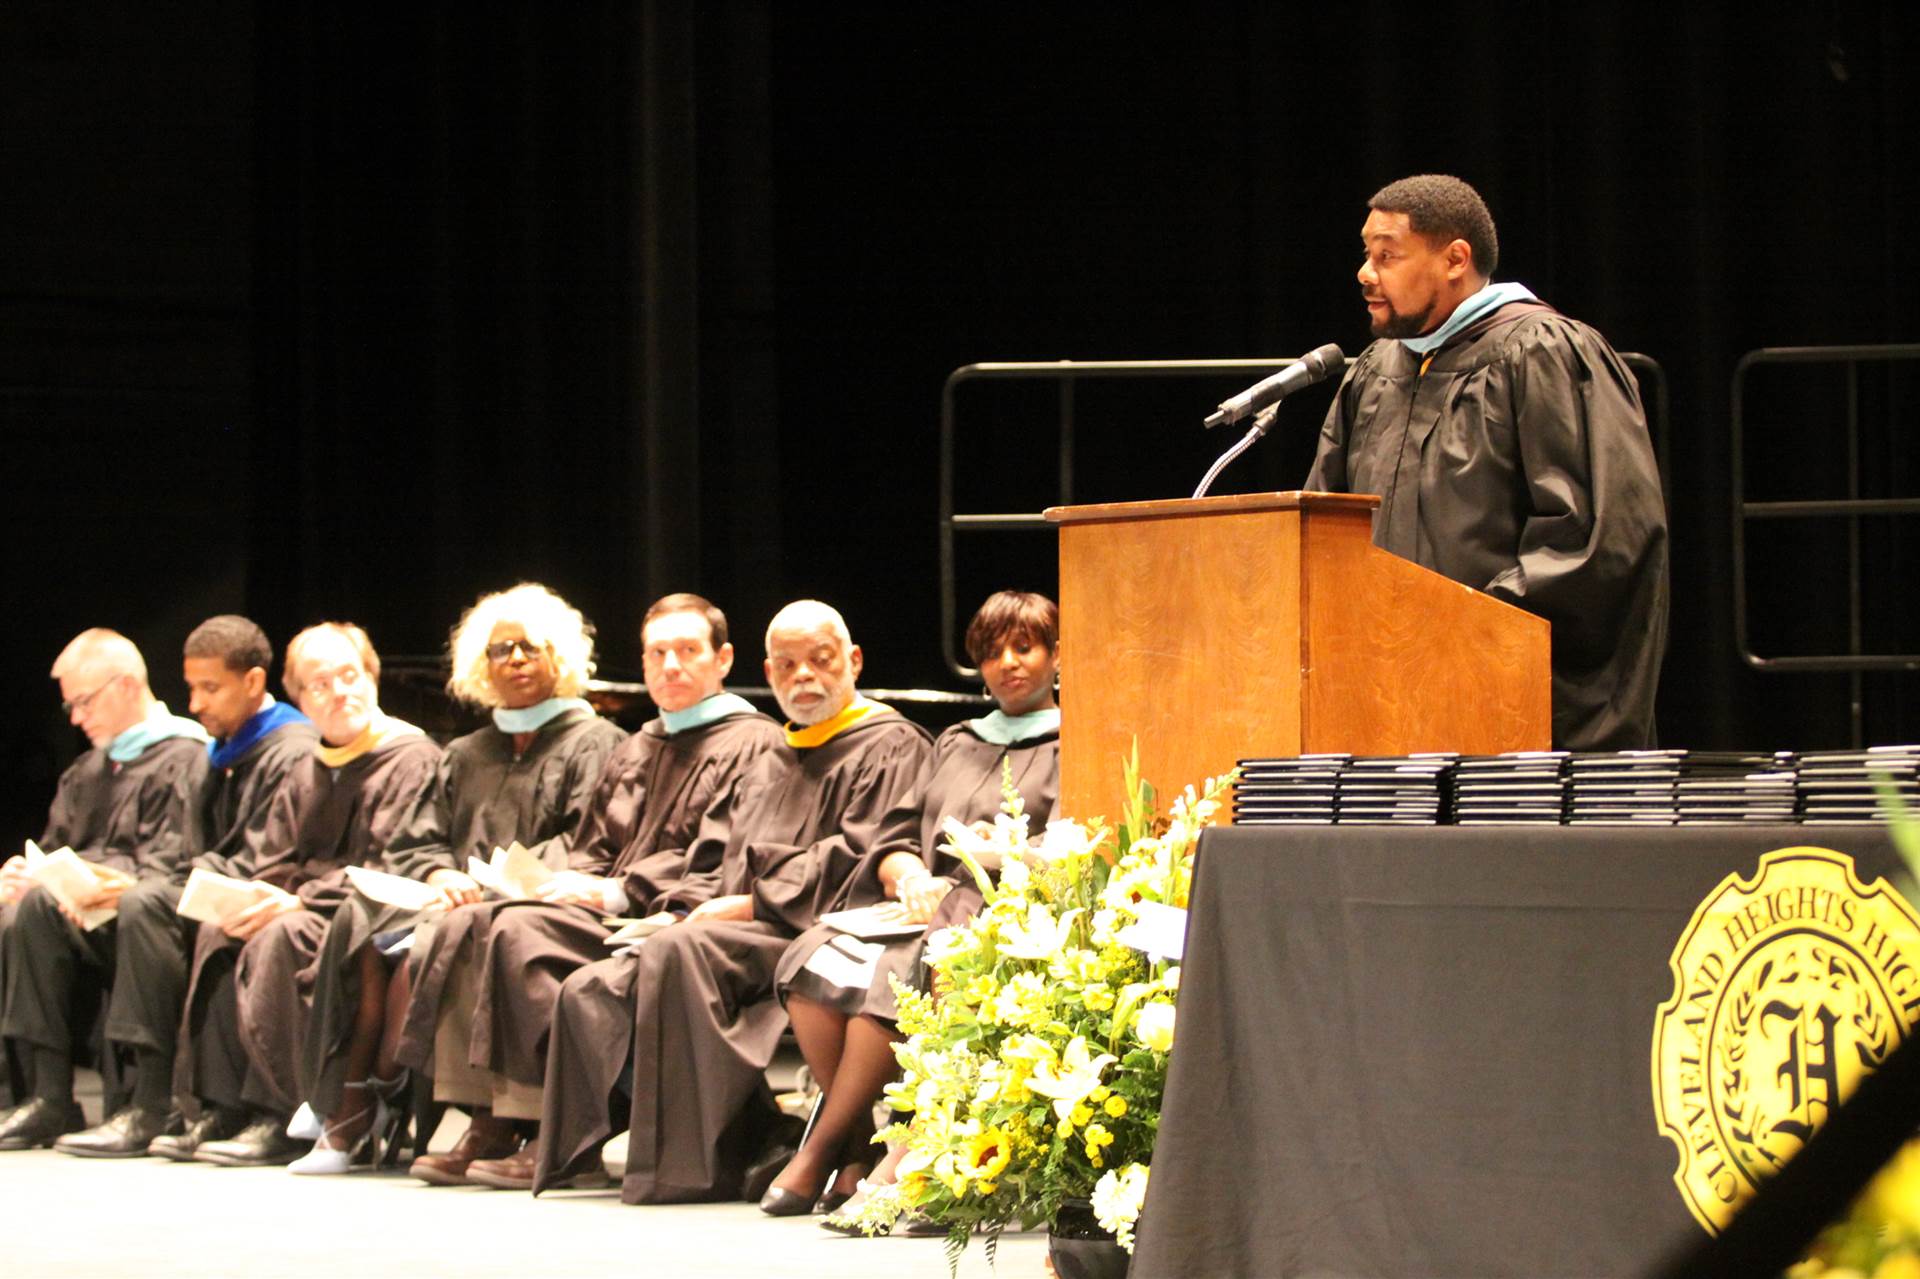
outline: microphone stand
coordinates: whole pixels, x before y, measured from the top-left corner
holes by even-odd
[[[1203,497],[1217,477],[1226,467],[1266,434],[1276,419],[1280,401],[1276,401],[1258,413],[1246,435],[1223,454],[1214,462],[1192,495],[1196,499]]]

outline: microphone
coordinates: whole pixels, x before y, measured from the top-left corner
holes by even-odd
[[[1291,394],[1324,379],[1345,360],[1339,345],[1328,343],[1306,354],[1297,362],[1220,404],[1217,411],[1205,419],[1205,428],[1237,423],[1249,414],[1276,403]]]

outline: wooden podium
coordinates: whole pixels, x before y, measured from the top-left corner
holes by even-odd
[[[1078,818],[1118,815],[1122,761],[1138,739],[1142,771],[1164,794],[1227,771],[1239,758],[1336,751],[1381,755],[1448,750],[1480,754],[1549,747],[1551,736],[1550,623],[1381,550],[1370,542],[1375,496],[1292,492],[1054,508],[1045,517],[1059,526],[1063,695],[1061,811]]]

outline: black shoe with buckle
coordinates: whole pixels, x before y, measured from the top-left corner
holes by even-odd
[[[54,1143],[54,1149],[62,1153],[89,1158],[133,1158],[145,1156],[149,1146],[155,1138],[180,1129],[183,1121],[178,1113],[130,1105],[96,1127],[60,1137]]]

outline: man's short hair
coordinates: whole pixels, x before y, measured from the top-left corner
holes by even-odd
[[[770,620],[764,639],[766,650],[770,652],[772,635],[779,629],[808,630],[824,629],[833,635],[843,650],[851,650],[853,643],[848,626],[838,610],[820,601],[802,598],[787,604]]]
[[[261,628],[249,619],[238,615],[218,615],[205,620],[191,632],[185,641],[183,657],[196,659],[217,658],[232,672],[243,675],[252,668],[271,671],[273,652],[269,639]]]
[[[681,612],[697,613],[704,618],[710,629],[710,647],[716,651],[728,643],[728,622],[722,610],[698,594],[683,592],[666,595],[653,603],[643,617],[640,628],[643,646],[646,626],[655,618]]]
[[[148,684],[148,672],[143,656],[130,639],[111,628],[94,627],[81,632],[59,654],[50,671],[51,677],[57,680],[69,677],[81,678],[85,674],[97,679],[131,675],[145,688]]]
[[[380,673],[379,658],[365,630],[357,625],[347,622],[327,621],[310,626],[299,632],[289,641],[285,655],[282,677],[283,686],[289,695],[297,702],[302,691],[297,682],[297,669],[301,650],[310,638],[326,631],[343,637],[354,647],[363,667],[374,684],[378,685]]]
[[[1459,238],[1471,248],[1474,266],[1482,276],[1491,278],[1497,266],[1499,249],[1496,229],[1490,211],[1479,193],[1465,181],[1450,175],[1427,174],[1403,178],[1380,189],[1368,200],[1368,208],[1382,212],[1407,214],[1411,229],[1439,247]]]
[[[1058,608],[1053,600],[1039,593],[1005,590],[990,596],[979,608],[969,624],[965,637],[966,652],[977,667],[1000,650],[1009,640],[1022,637],[1051,651],[1058,647]]]

